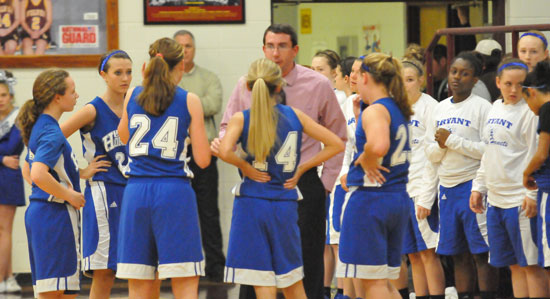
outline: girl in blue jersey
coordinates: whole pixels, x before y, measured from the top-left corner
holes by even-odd
[[[356,144],[357,152],[347,177],[347,185],[350,190],[346,198],[340,236],[339,261],[337,277],[351,277],[361,279],[366,291],[364,298],[401,298],[399,292],[390,284],[389,279],[398,279],[400,268],[403,236],[409,215],[408,206],[408,195],[406,189],[410,152],[408,122],[412,112],[403,83],[401,62],[386,54],[376,53],[368,56],[363,59],[357,85],[360,96],[369,106],[359,114],[356,132]]]
[[[14,99],[14,93],[13,86],[16,80],[10,72],[0,70],[0,291],[14,292],[22,290],[12,274],[11,256],[12,242],[12,233],[13,223],[16,207],[25,205],[25,199],[23,187],[23,180],[19,163],[19,157],[24,147],[19,130],[16,128],[15,124],[19,109],[13,105]]]
[[[25,220],[33,284],[36,297],[41,298],[74,298],[80,287],[80,215],[78,209],[84,206],[85,200],[80,190],[78,166],[72,149],[59,127],[58,120],[64,112],[72,111],[78,97],[73,80],[65,70],[51,69],[43,72],[36,79],[33,86],[33,99],[27,101],[20,110],[18,117],[18,124],[23,141],[28,147],[26,161],[30,169],[29,177],[32,181],[32,192],[30,196],[30,203],[25,215]]]
[[[244,180],[234,188],[235,197],[224,281],[226,282],[253,285],[258,299],[275,299],[277,288],[282,288],[286,298],[306,298],[302,282],[303,275],[301,247],[298,225],[297,200],[301,197],[296,185],[302,174],[344,150],[344,145],[335,134],[315,122],[305,114],[293,108],[276,103],[276,99],[284,84],[280,68],[271,60],[263,58],[252,63],[247,76],[247,88],[252,91],[252,101],[250,109],[234,114],[230,121],[219,151],[221,159],[238,167],[243,172]],[[325,145],[323,149],[308,161],[300,163],[300,154],[302,131]],[[247,155],[244,159],[234,154],[234,148],[239,142]]]
[[[160,279],[171,278],[173,291],[175,298],[197,298],[199,277],[204,274],[204,260],[202,251],[195,194],[190,185],[192,174],[187,166],[187,156],[186,149],[190,139],[195,163],[203,168],[209,165],[211,156],[204,126],[202,107],[199,98],[177,86],[184,73],[183,50],[180,44],[169,38],[161,38],[149,46],[150,61],[144,71],[143,86],[139,86],[127,93],[122,117],[118,129],[121,141],[126,143],[130,162],[128,171],[129,177],[123,198],[118,239],[117,270],[116,277],[129,279],[129,298],[152,298],[156,270]]]
[[[528,74],[523,84],[523,95],[529,107],[535,114],[539,116],[538,130],[539,136],[537,149],[523,173],[523,185],[530,190],[536,190],[538,187],[537,204],[538,219],[537,223],[538,235],[537,239],[538,251],[538,261],[539,265],[546,268],[550,267],[550,249],[548,240],[550,239],[550,206],[548,203],[548,195],[550,192],[550,98],[550,64],[548,61],[538,62],[533,71]]]
[[[526,189],[522,183],[522,172],[536,151],[537,136],[536,132],[538,120],[522,97],[522,86],[529,67],[519,59],[506,59],[497,67],[496,85],[500,88],[503,99],[495,101],[488,115],[483,133],[484,139],[488,141],[480,166],[472,185],[470,204],[472,210],[480,214],[484,213],[483,195],[487,194],[487,222],[490,256],[489,263],[495,267],[510,267],[514,298],[535,298],[548,297],[548,280],[542,268],[538,266],[538,255],[536,243],[536,191]]]
[[[124,98],[132,79],[132,61],[126,52],[119,50],[115,50],[103,55],[100,60],[98,71],[107,85],[107,91],[101,96],[94,99],[73,115],[60,126],[66,138],[79,129],[82,140],[84,156],[90,165],[85,171],[81,171],[81,178],[86,179],[85,199],[87,203],[83,210],[83,256],[82,265],[83,271],[91,271],[93,276],[90,292],[90,298],[109,298],[111,289],[114,282],[116,267],[117,237],[122,196],[126,184],[125,167],[128,163],[125,146],[120,140],[117,129],[123,109]]]

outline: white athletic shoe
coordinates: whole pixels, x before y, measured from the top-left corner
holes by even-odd
[[[416,299],[416,295],[415,292],[411,292],[409,295],[409,299]]]
[[[458,295],[457,291],[455,287],[447,287],[445,290],[445,298],[448,299],[458,299]]]
[[[5,288],[7,293],[17,293],[22,291],[21,287],[20,286],[13,275],[4,281],[6,287]]]
[[[6,291],[6,281],[2,281],[1,283],[0,281],[0,293],[5,293]]]

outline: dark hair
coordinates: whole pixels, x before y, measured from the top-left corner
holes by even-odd
[[[538,63],[537,64],[533,71],[529,73],[524,81],[523,85],[530,87],[536,87],[539,92],[546,94],[550,93],[550,61],[545,60]]]
[[[174,33],[173,38],[176,38],[178,36],[188,35],[192,38],[193,42],[195,41],[194,36],[190,31],[182,29],[183,30],[180,30]]]
[[[266,41],[266,36],[268,32],[271,32],[276,34],[280,33],[289,35],[291,40],[292,46],[293,47],[294,47],[298,44],[297,40],[297,36],[296,32],[293,27],[288,24],[271,24],[265,31],[263,37],[263,45],[265,45]]]
[[[503,69],[504,70],[524,70],[527,74],[528,70],[528,67],[524,62],[519,59],[515,58],[506,58],[498,65],[497,72],[497,76],[501,77]]]
[[[437,44],[434,48],[433,53],[433,59],[434,59],[438,62],[443,58],[447,58],[447,48],[446,46],[441,44]]]
[[[408,97],[404,85],[402,74],[402,65],[398,60],[386,54],[380,53],[372,53],[364,58],[362,66],[360,70],[362,73],[367,72],[371,75],[375,82],[384,85],[388,92],[394,100],[397,105],[404,116],[408,121],[413,113],[412,109],[408,101]]]
[[[106,53],[101,56],[100,61],[98,67],[98,73],[101,73],[101,71],[108,72],[109,66],[110,68],[109,60],[112,58],[118,58],[127,59],[131,61],[132,61],[130,57],[125,51],[121,50],[113,50],[111,51]]]
[[[495,71],[497,68],[502,59],[502,51],[499,49],[493,49],[490,56],[483,54],[479,54],[483,57],[483,61],[484,73]]]
[[[322,51],[318,51],[314,56],[315,57],[322,57],[326,59],[327,59],[328,64],[332,70],[336,69],[336,68],[340,62],[340,57],[335,51],[328,49]]]
[[[419,61],[422,65],[425,63],[425,49],[420,46],[420,45],[414,43],[410,43],[412,44],[409,44],[405,51],[404,58],[404,60],[415,60]]]
[[[451,64],[451,65],[455,63],[458,59],[461,59],[467,61],[470,65],[474,72],[474,77],[478,77],[481,75],[482,71],[482,62],[478,57],[475,51],[463,51],[458,54],[453,60]],[[480,55],[482,54],[477,53]]]
[[[174,83],[170,73],[177,64],[182,61],[184,56],[182,46],[174,40],[170,38],[161,38],[150,45],[149,50],[150,60],[144,73],[143,86],[143,91],[139,94],[137,99],[138,103],[146,112],[155,116],[162,115],[172,102],[176,88],[176,84]]]
[[[70,74],[64,70],[58,69],[49,69],[39,74],[33,85],[33,99],[27,100],[21,108],[17,117],[17,126],[21,132],[21,136],[25,145],[28,145],[29,139],[34,125],[39,116],[43,113],[44,109],[49,105],[56,95],[64,95],[66,91],[67,87],[65,80]]]
[[[352,68],[353,63],[357,60],[357,57],[349,56],[351,57],[346,57],[345,59],[341,60],[340,65],[341,70],[342,74],[343,77],[348,76],[350,76]]]

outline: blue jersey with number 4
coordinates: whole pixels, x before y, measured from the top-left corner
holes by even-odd
[[[192,177],[192,173],[189,169],[187,163],[188,130],[191,118],[187,105],[187,90],[177,87],[171,104],[161,116],[155,116],[147,113],[138,103],[137,99],[144,87],[138,86],[134,90],[127,105],[128,122],[130,137],[127,147],[129,158],[129,169],[128,173],[130,176],[147,177]]]
[[[294,176],[297,167],[300,161],[300,155],[303,127],[295,112],[288,106],[277,104],[276,108],[278,112],[277,135],[275,143],[265,162],[255,161],[255,158],[249,154],[245,160],[259,170],[267,172],[271,178],[270,182],[262,183],[257,182],[245,177],[241,183],[235,187],[235,195],[270,199],[277,200],[296,200],[300,197],[297,189],[287,190],[282,186],[286,181]],[[244,123],[242,133],[239,140],[243,149],[247,152],[247,146],[250,121],[250,110],[243,111],[244,119]]]
[[[377,187],[379,191],[389,191],[400,190],[400,188],[406,189],[406,185],[408,181],[408,170],[411,150],[410,149],[408,122],[403,115],[395,102],[392,98],[381,98],[371,105],[381,104],[388,110],[391,119],[390,126],[390,146],[388,151],[382,160],[381,165],[389,169],[389,173],[380,171],[387,181],[381,185],[377,183],[371,182],[360,165],[354,166],[355,162],[364,150],[364,146],[367,141],[365,132],[360,121],[356,128],[356,145],[357,151],[351,164],[347,179],[347,186]],[[362,120],[362,111],[358,119]]]
[[[93,105],[96,111],[96,117],[93,126],[90,130],[82,129],[80,131],[82,142],[84,158],[90,163],[99,155],[107,155],[101,160],[106,160],[112,163],[110,167],[108,167],[106,172],[97,172],[92,178],[93,181],[100,181],[122,185],[125,185],[127,181],[125,177],[127,164],[126,146],[120,140],[117,128],[120,119],[100,97],[96,97],[89,104]]]

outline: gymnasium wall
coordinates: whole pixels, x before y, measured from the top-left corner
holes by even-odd
[[[263,56],[261,49],[263,32],[271,22],[270,0],[252,0],[246,1],[246,24],[218,25],[195,25],[191,26],[171,25],[143,26],[143,1],[129,0],[119,0],[119,46],[130,54],[133,60],[134,75],[132,85],[138,85],[141,81],[141,66],[148,59],[147,52],[150,43],[159,38],[167,36],[171,37],[176,30],[185,29],[192,31],[195,36],[197,49],[195,59],[196,63],[217,73],[220,78],[223,88],[224,109],[231,92],[239,77],[247,72],[249,66],[252,61]],[[96,68],[76,68],[68,70],[76,83],[76,89],[80,96],[75,110],[80,109],[83,105],[104,92],[106,86],[98,74]],[[235,168],[219,161],[220,181],[220,210],[222,217],[222,228],[226,247],[233,200],[230,190],[237,180],[238,176]],[[13,266],[14,272],[30,272],[26,236],[24,226],[24,208],[17,208],[13,239]],[[17,106],[21,106],[24,101],[32,97],[32,83],[42,69],[12,69],[18,81],[15,89]],[[81,157],[81,146],[79,134],[75,134],[69,139],[77,155]],[[87,164],[80,158],[81,168]],[[61,122],[71,114],[67,113],[62,117]],[[27,187],[27,196],[31,189]]]
[[[261,51],[262,35],[271,20],[271,0],[246,0],[246,24],[239,25],[143,26],[143,7],[140,1],[132,0],[119,0],[119,10],[120,48],[126,50],[133,59],[134,73],[133,86],[141,83],[141,66],[147,59],[147,51],[149,44],[158,38],[171,35],[178,29],[188,29],[195,34],[197,48],[195,60],[198,64],[217,73],[222,81],[224,107],[235,84],[239,77],[246,72],[250,62],[264,55]],[[369,4],[378,7],[367,11],[357,9],[361,4],[329,4],[325,10],[311,4],[303,4],[299,7],[312,8],[312,35],[300,35],[300,62],[309,64],[313,55],[313,48],[318,45],[335,48],[337,44],[335,36],[344,35],[357,35],[359,40],[358,47],[365,45],[361,42],[362,28],[348,23],[354,20],[363,25],[380,24],[382,39],[381,47],[384,52],[392,49],[395,56],[401,56],[405,45],[405,11],[403,3]],[[529,5],[525,5],[526,0],[506,0],[506,24],[525,24],[549,22],[550,11],[544,9],[548,0],[529,0]],[[220,174],[219,197],[224,248],[227,244],[233,198],[230,192],[231,188],[238,180],[236,169],[222,162],[218,162]],[[81,69],[68,69],[75,81],[80,97],[76,109],[80,108],[97,95],[101,95],[105,87],[95,68]],[[14,272],[29,272],[28,254],[24,223],[24,208],[18,208],[14,227],[13,266]],[[27,99],[31,98],[32,84],[41,69],[12,69],[19,82],[15,87],[17,105],[21,105]],[[79,137],[76,133],[69,139],[78,156],[82,156]],[[299,24],[299,11],[287,17]],[[71,113],[67,113],[61,121],[67,118]],[[80,158],[82,168],[86,164]],[[392,36],[387,40],[384,36]]]

